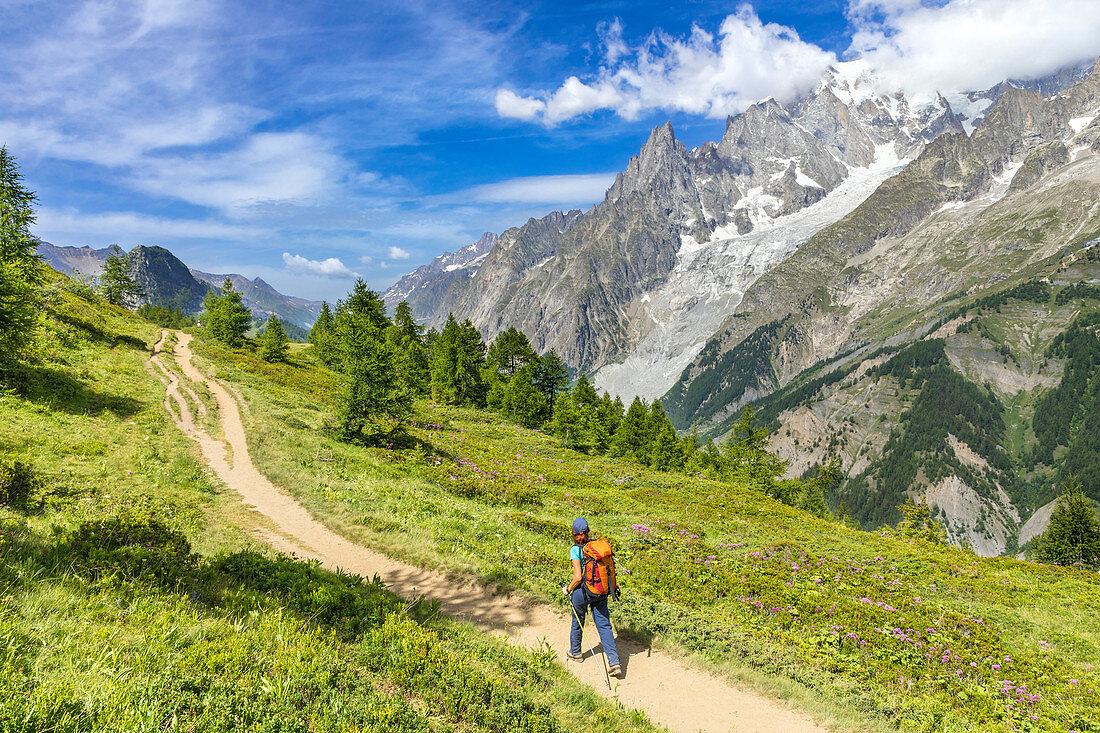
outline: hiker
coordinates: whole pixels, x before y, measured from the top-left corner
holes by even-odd
[[[590,543],[588,522],[583,518],[576,518],[572,525],[573,547],[569,550],[573,573],[572,581],[561,590],[569,598],[575,613],[571,622],[569,660],[582,660],[582,629],[588,608],[592,609],[592,616],[608,661],[610,675],[621,676],[622,672],[608,610],[608,596],[618,597],[618,587],[615,581],[614,566],[609,543],[605,539]]]

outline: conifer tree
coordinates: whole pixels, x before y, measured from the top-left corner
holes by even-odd
[[[336,325],[335,317],[326,300],[322,302],[322,306],[316,321],[308,334],[307,341],[313,345],[313,351],[319,361],[328,366],[334,366],[337,356],[337,351],[334,344]]]
[[[252,319],[250,311],[243,305],[241,294],[235,290],[231,280],[227,277],[222,287],[222,295],[210,290],[203,302],[205,312],[202,317],[204,328],[216,339],[234,348],[241,346]]]
[[[352,291],[344,305],[345,311],[354,317],[365,319],[372,327],[382,330],[392,325],[385,313],[385,306],[381,297],[375,292],[369,289],[364,281],[359,277],[353,286]]]
[[[23,186],[22,179],[14,158],[0,145],[0,364],[16,357],[30,341],[37,316],[38,285],[41,281],[40,259],[37,254],[37,241],[30,235],[29,228],[35,221],[34,206],[36,195]]]
[[[728,478],[748,482],[771,495],[775,494],[777,487],[777,479],[785,472],[787,462],[778,456],[767,451],[767,429],[756,422],[754,409],[751,404],[744,407],[741,418],[735,423],[724,449],[725,472]]]
[[[582,374],[578,379],[574,386],[572,395],[574,401],[578,406],[583,405],[590,406],[598,411],[599,407],[599,397],[596,391],[586,376]]]
[[[1050,521],[1047,531],[1037,539],[1035,557],[1039,562],[1062,565],[1072,565],[1079,562],[1094,568],[1100,565],[1100,523],[1088,499],[1083,492],[1081,484],[1072,476],[1066,482]]]
[[[480,335],[468,319],[459,325],[451,313],[444,327],[433,345],[433,357],[431,367],[431,390],[434,398],[442,403],[481,407],[485,405],[488,388],[484,381],[482,371],[485,361],[485,348]]]
[[[521,332],[514,327],[510,327],[498,335],[489,348],[487,354],[487,361],[495,367],[505,380],[509,380],[524,366],[535,363],[539,358],[531,347],[526,335]]]
[[[601,421],[609,437],[613,437],[617,430],[624,416],[625,409],[621,399],[617,396],[612,400],[608,392],[605,392],[600,401],[598,412]]]
[[[260,338],[260,358],[268,362],[286,362],[289,355],[289,341],[284,328],[275,314],[271,314]]]
[[[644,401],[640,397],[635,397],[611,442],[610,449],[612,455],[635,459],[645,464],[648,460],[648,433],[649,411]]]
[[[530,364],[520,368],[508,382],[503,391],[501,402],[501,409],[507,415],[520,422],[524,427],[531,428],[541,427],[549,416],[549,407],[542,392],[533,385],[533,368]]]
[[[405,383],[400,379],[395,365],[393,352],[382,338],[367,338],[360,341],[358,349],[346,364],[348,380],[342,404],[337,417],[337,434],[344,440],[372,439],[385,432],[393,431],[392,420],[403,419],[410,413],[413,396]]]
[[[534,373],[534,384],[544,395],[548,404],[555,405],[558,395],[568,386],[568,371],[564,363],[554,349],[550,349],[539,360]]]
[[[421,346],[424,346],[423,335],[424,327],[416,322],[412,315],[411,308],[408,302],[404,300],[395,307],[394,325],[400,333],[403,339],[409,342],[414,342]]]
[[[111,252],[104,263],[99,279],[99,288],[101,296],[109,303],[120,307],[129,308],[133,307],[137,299],[144,295],[143,291],[131,277],[129,256],[123,253],[120,247],[116,244],[111,247]]]
[[[36,222],[34,206],[37,201],[37,196],[23,185],[23,177],[16,164],[15,158],[9,154],[5,146],[0,146],[0,263],[11,264],[22,278],[34,286],[41,281],[40,258],[37,252],[38,241],[30,233],[30,226]]]

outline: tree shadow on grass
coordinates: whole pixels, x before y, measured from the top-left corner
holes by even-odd
[[[149,350],[148,344],[143,340],[134,336],[107,331],[88,321],[67,314],[55,313],[57,319],[83,332],[91,340],[107,344],[113,347],[121,345],[145,351]]]
[[[98,416],[107,410],[121,417],[131,417],[144,407],[144,403],[132,397],[97,391],[63,370],[42,365],[24,365],[17,369],[0,374],[0,379],[21,397],[35,404],[47,407],[52,410],[74,414]]]

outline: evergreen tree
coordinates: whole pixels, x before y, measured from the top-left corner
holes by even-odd
[[[284,328],[275,314],[271,314],[260,338],[260,358],[268,362],[286,362],[289,355],[289,341]]]
[[[599,396],[586,375],[581,375],[573,388],[572,396],[574,401],[578,406],[583,405],[589,406],[598,411],[599,407]]]
[[[533,383],[533,366],[525,365],[508,381],[501,399],[501,411],[527,428],[540,428],[549,416],[550,410],[543,394]]]
[[[534,375],[534,384],[543,393],[549,405],[556,405],[557,396],[568,386],[568,371],[564,363],[558,355],[555,350],[551,349],[539,359]]]
[[[832,456],[825,464],[818,467],[814,474],[802,482],[796,504],[800,508],[817,517],[828,518],[829,514],[826,498],[826,494],[833,489],[842,476],[840,459],[836,456]]]
[[[624,416],[625,409],[621,399],[616,396],[613,401],[606,391],[600,401],[598,409],[599,417],[609,438],[614,436]]]
[[[1065,482],[1063,492],[1052,515],[1048,529],[1036,542],[1035,557],[1039,562],[1062,565],[1072,565],[1079,562],[1095,569],[1100,563],[1100,522],[1077,480],[1072,477]]]
[[[241,346],[252,319],[251,312],[243,305],[241,294],[235,290],[231,280],[227,277],[222,287],[222,295],[210,290],[203,302],[205,312],[202,317],[202,322],[209,335],[235,349]]]
[[[366,283],[360,278],[355,281],[352,291],[344,305],[345,310],[355,318],[365,319],[369,325],[382,331],[392,324],[386,315],[384,302],[377,293],[367,288]]]
[[[37,254],[37,241],[30,235],[29,228],[35,221],[34,208],[35,194],[22,186],[22,176],[6,147],[0,147],[0,364],[16,357],[30,341],[37,316],[38,285],[41,281],[40,259]]]
[[[482,369],[485,362],[485,348],[480,335],[468,319],[459,325],[451,314],[433,346],[433,357],[431,367],[431,391],[435,399],[446,404],[463,405],[481,407],[485,405],[488,388],[483,378]]]
[[[12,265],[18,275],[31,284],[36,286],[41,280],[40,258],[37,252],[38,241],[30,233],[30,226],[36,222],[34,206],[37,201],[37,196],[23,185],[23,177],[16,164],[15,158],[9,154],[6,147],[0,145],[0,263]]]
[[[424,344],[423,335],[424,328],[416,322],[412,315],[408,302],[403,300],[396,306],[394,320],[394,325],[400,333],[403,339],[407,342],[414,342],[423,348]]]
[[[778,456],[767,451],[767,429],[756,422],[754,409],[751,404],[745,406],[740,419],[734,425],[724,450],[724,473],[731,479],[747,482],[771,495],[776,495],[778,487],[777,480],[785,472],[787,462]]]
[[[318,318],[311,329],[307,341],[312,344],[316,344],[318,338],[325,334],[330,334],[334,329],[336,323],[329,305],[326,301],[322,301],[321,309]]]
[[[99,287],[101,296],[110,304],[130,309],[134,304],[144,293],[130,275],[130,263],[128,255],[124,254],[118,244],[111,246],[111,251],[106,260],[99,278]]]
[[[336,326],[336,320],[326,300],[322,302],[322,306],[318,317],[310,331],[307,339],[309,343],[313,345],[313,351],[319,361],[331,367],[335,365],[338,354],[334,343]]]
[[[897,507],[903,517],[894,529],[888,533],[900,537],[921,539],[937,544],[946,544],[946,533],[942,525],[932,518],[930,507],[926,504],[916,504],[911,497]]]
[[[640,397],[635,397],[612,440],[610,446],[611,455],[635,459],[645,464],[648,460],[648,448],[649,438],[648,434],[649,412],[645,402]]]
[[[489,348],[487,354],[487,361],[508,381],[524,366],[531,365],[538,361],[538,356],[531,347],[526,335],[521,332],[514,327],[510,327],[498,335]]]
[[[346,366],[348,380],[343,402],[338,414],[337,431],[340,438],[347,441],[376,438],[380,433],[393,431],[392,420],[406,418],[410,413],[413,395],[399,376],[393,360],[393,351],[382,338],[366,338],[360,343],[359,348]]]

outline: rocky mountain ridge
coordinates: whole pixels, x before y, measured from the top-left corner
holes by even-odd
[[[167,249],[161,247],[138,245],[126,253],[130,259],[132,276],[145,293],[140,302],[177,308],[191,315],[201,312],[203,299],[210,288],[219,289],[228,276],[242,296],[242,301],[257,320],[263,320],[273,313],[283,319],[307,329],[312,325],[320,311],[320,303],[282,294],[260,278],[250,279],[238,274],[216,275],[190,269]],[[102,248],[59,246],[39,241],[38,253],[55,269],[68,275],[76,271],[84,275],[97,276],[111,251],[110,247]]]
[[[766,100],[729,119],[722,140],[689,150],[677,140],[670,123],[657,128],[597,205],[585,213],[559,214],[561,227],[540,219],[504,233],[473,275],[448,284],[442,298],[435,287],[400,291],[431,324],[440,323],[449,312],[469,318],[490,338],[511,324],[523,329],[541,351],[553,347],[574,367],[587,371],[607,367],[596,376],[599,385],[617,392],[653,396],[663,393],[739,300],[747,283],[791,252],[815,230],[842,216],[933,138],[962,128],[948,101],[940,97],[916,106],[899,94],[881,94],[865,65],[852,61],[833,68],[818,87],[790,106]],[[790,218],[818,205],[809,222]],[[728,260],[716,268],[714,258]],[[618,372],[608,364],[625,364]],[[738,241],[759,232],[751,241]]]

